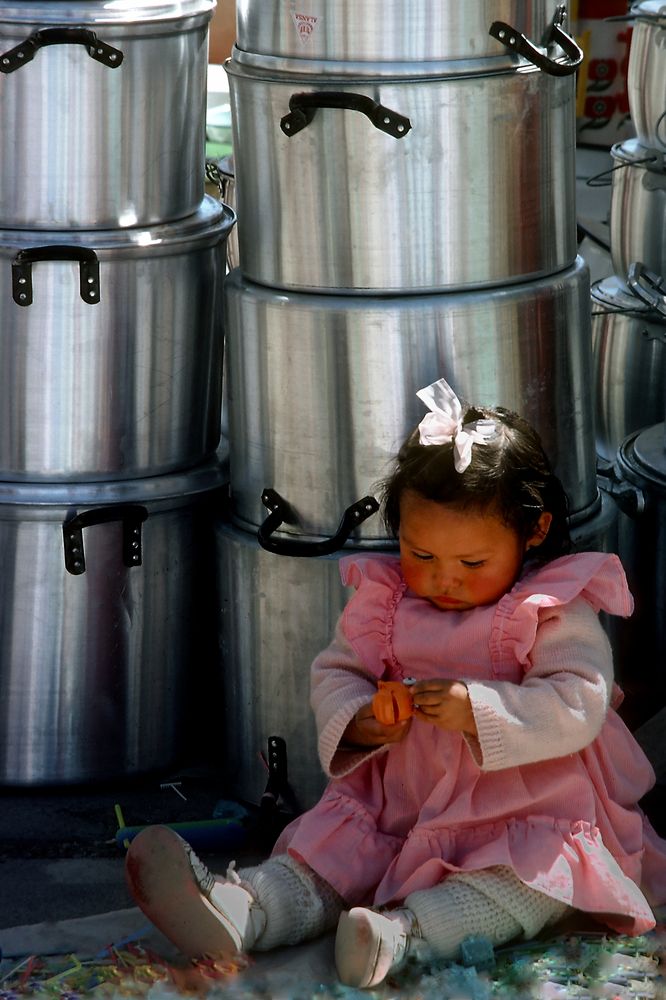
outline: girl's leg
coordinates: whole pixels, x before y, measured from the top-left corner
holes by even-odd
[[[545,926],[560,919],[571,908],[523,884],[509,867],[497,866],[475,872],[453,874],[431,889],[411,893],[405,900],[404,908],[379,912],[359,907],[341,915],[336,938],[336,963],[341,981],[350,986],[365,987],[378,985],[411,954],[454,960],[459,957],[461,944],[468,936],[484,936],[494,945],[500,945],[520,936],[530,938]]]
[[[154,924],[180,951],[191,957],[211,955],[229,958],[246,950],[266,950],[282,944],[293,944],[316,936],[335,925],[345,904],[332,887],[308,868],[286,855],[272,858],[257,867],[235,871],[230,866],[224,879],[211,873],[182,838],[169,828],[156,826],[143,831],[131,842],[126,859],[126,873],[129,888],[138,905]]]

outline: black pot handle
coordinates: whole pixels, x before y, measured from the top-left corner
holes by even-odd
[[[641,300],[666,317],[666,278],[648,269],[640,262],[634,262],[629,267],[627,275],[627,283],[632,290]]]
[[[34,32],[20,44],[0,55],[0,71],[8,75],[32,60],[41,47],[56,44],[82,44],[87,48],[89,56],[110,68],[117,68],[123,62],[123,52],[100,40],[92,30],[80,27],[69,27],[60,26],[51,28],[41,28]]]
[[[292,507],[274,489],[266,488],[262,494],[262,502],[270,512],[268,516],[257,532],[258,541],[263,548],[278,555],[312,557],[330,554],[342,548],[355,527],[362,523],[379,509],[379,504],[373,496],[367,496],[357,501],[345,510],[341,521],[335,535],[321,541],[311,542],[295,539],[279,539],[272,537],[272,533],[278,529],[283,522],[293,521]]]
[[[89,304],[96,304],[100,302],[99,268],[98,258],[93,250],[84,247],[64,245],[47,245],[20,250],[12,262],[12,284],[14,301],[21,306],[30,306],[33,300],[32,264],[37,262],[71,260],[78,261],[80,266],[80,294],[82,299]]]
[[[86,569],[83,539],[83,529],[95,525],[117,521],[122,521],[123,529],[122,552],[124,565],[130,567],[142,565],[142,539],[141,526],[148,516],[148,510],[143,505],[119,504],[106,507],[100,507],[89,509],[66,520],[63,525],[63,535],[65,566],[68,572],[74,575],[81,575]]]
[[[319,108],[333,108],[358,111],[366,115],[375,127],[398,139],[407,135],[411,128],[411,123],[408,118],[376,102],[364,95],[348,92],[319,91],[292,94],[289,100],[290,113],[284,116],[280,122],[281,129],[288,136],[292,136],[309,125]]]
[[[574,39],[565,32],[561,26],[565,18],[566,8],[564,4],[560,4],[542,41],[543,48],[555,43],[558,44],[568,58],[567,62],[557,61],[546,55],[524,35],[503,21],[495,21],[490,25],[489,34],[511,50],[524,57],[543,71],[554,76],[566,76],[574,74],[582,62],[585,55]]]

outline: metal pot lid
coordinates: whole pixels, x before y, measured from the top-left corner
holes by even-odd
[[[642,2],[632,5],[631,10],[631,15],[639,19],[661,22],[662,26],[666,26],[666,4],[661,0],[642,0]]]
[[[610,153],[616,164],[623,165],[642,166],[646,169],[660,173],[666,172],[666,152],[647,146],[634,137],[623,142],[611,145]]]
[[[31,3],[0,2],[0,33],[8,25],[43,27],[58,25],[86,25],[129,28],[147,24],[157,27],[164,24],[164,30],[172,30],[173,22],[196,18],[206,21],[211,18],[216,5],[216,0],[176,0],[169,2],[162,0],[106,0],[102,3],[89,0],[58,0],[52,3],[45,0],[31,0]]]
[[[655,485],[661,488],[666,487],[666,425],[662,422],[637,432],[624,442],[620,449],[620,455],[628,465],[630,469],[643,475]]]
[[[603,306],[605,312],[627,313],[666,323],[666,317],[661,316],[646,303],[639,298],[619,276],[612,275],[593,283],[590,292],[595,304]]]
[[[20,507],[35,508],[46,513],[51,509],[71,509],[129,504],[149,505],[153,508],[171,509],[183,506],[204,495],[228,485],[228,477],[223,466],[217,457],[192,469],[181,472],[142,478],[96,482],[60,483],[39,484],[31,482],[21,483],[4,481],[0,483],[0,520],[13,519],[24,516],[23,512],[12,509]]]
[[[184,245],[189,250],[216,245],[230,233],[236,221],[234,210],[210,195],[205,195],[197,211],[181,220],[149,227],[129,227],[109,230],[0,230],[0,255],[5,256],[29,247],[70,245],[90,247],[103,259],[105,251],[122,252],[123,256],[150,257],[177,253]]]

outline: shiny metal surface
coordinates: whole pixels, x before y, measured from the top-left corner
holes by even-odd
[[[517,409],[539,429],[547,450],[570,495],[572,512],[586,510],[596,498],[589,276],[587,267],[580,257],[573,268],[548,278],[505,288],[434,296],[376,297],[287,294],[252,284],[234,270],[225,283],[226,326],[225,361],[228,382],[230,470],[234,521],[253,531],[269,514],[260,499],[265,486],[275,489],[294,508],[295,524],[281,527],[278,535],[329,536],[335,533],[344,510],[364,495],[373,494],[402,441],[424,414],[415,391],[444,375],[465,399]],[[387,537],[377,514],[355,529],[352,538],[365,544],[384,543]]]
[[[461,3],[451,0],[434,4],[429,0],[412,0],[408,5],[396,0],[368,0],[362,3],[354,0],[236,0],[237,44],[240,49],[261,54],[307,59],[386,61],[417,61],[497,57],[505,65],[516,59],[487,34],[490,26],[496,20],[504,21],[538,44],[553,17],[557,4],[554,0],[485,0],[473,3]]]
[[[278,288],[319,291],[345,290],[351,293],[434,291],[490,286],[534,278],[568,267],[576,256],[575,220],[569,209],[575,194],[574,77],[552,77],[532,67],[486,75],[445,74],[446,64],[438,64],[440,76],[427,76],[419,63],[393,64],[393,77],[375,75],[389,67],[368,64],[366,77],[311,76],[302,60],[301,76],[281,71],[281,60],[267,57],[250,61],[237,48],[227,64],[234,131],[234,158],[240,267],[249,279]],[[294,93],[333,92],[369,98],[409,119],[412,128],[400,139],[381,131],[358,111],[322,108],[302,131],[289,137],[279,128]]]
[[[309,703],[310,665],[317,653],[330,643],[337,619],[349,595],[340,580],[338,555],[309,559],[273,555],[260,547],[254,536],[218,520],[216,528],[220,597],[219,636],[227,723],[220,731],[228,772],[229,792],[245,800],[258,803],[266,787],[267,773],[259,758],[270,736],[280,736],[286,740],[289,781],[303,809],[315,805],[326,783],[319,761],[315,725]]]
[[[596,283],[591,288],[593,364],[596,442],[597,454],[612,462],[622,442],[632,433],[660,421],[666,411],[666,315],[660,315],[639,299],[615,274]]]
[[[612,175],[610,210],[610,237],[611,259],[615,273],[624,276],[632,263],[639,261],[657,273],[666,274],[666,155],[658,150],[649,148],[634,139],[612,145],[611,154],[615,168]]]
[[[145,493],[136,482],[54,489],[50,486],[3,488],[0,506],[0,546],[4,557],[0,591],[0,783],[12,785],[60,784],[122,777],[171,766],[185,750],[193,698],[215,655],[216,623],[210,599],[215,573],[212,556],[218,491],[222,484],[219,468],[213,463],[187,475],[144,480]],[[63,524],[74,515],[89,511],[118,513],[128,501],[145,506],[148,514],[141,531],[142,564],[128,567],[123,563],[119,521],[94,525],[83,530],[86,572],[72,576],[64,564]]]
[[[120,53],[118,66],[109,66],[92,58],[86,43],[45,44],[13,72],[3,72],[0,89],[0,162],[0,219],[6,228],[51,229],[99,229],[157,224],[184,217],[195,211],[204,194],[205,116],[209,21],[215,6],[214,0],[126,3],[115,1],[102,3],[41,2],[0,4],[0,59],[40,31],[85,29]]]
[[[632,124],[639,140],[647,145],[666,150],[666,74],[664,70],[664,53],[666,46],[666,10],[661,0],[647,0],[632,6],[632,13],[636,14],[633,26],[627,71],[627,93]]]
[[[198,212],[187,220],[147,230],[49,233],[11,230],[0,231],[0,271],[4,274],[0,294],[0,480],[63,481],[144,477],[193,466],[215,451],[219,441],[223,338],[221,296],[225,265],[224,243],[234,223],[234,214],[207,195]],[[43,260],[32,265],[33,304],[20,306],[12,296],[12,263],[20,252],[45,244],[52,253],[66,244],[93,251],[99,262],[100,301],[92,304],[81,298],[79,264],[69,260]]]

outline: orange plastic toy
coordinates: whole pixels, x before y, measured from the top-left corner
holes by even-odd
[[[391,725],[411,717],[413,713],[413,701],[410,691],[401,681],[380,681],[378,683],[378,690],[372,701],[373,712],[376,719],[384,725]]]

